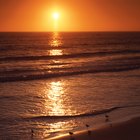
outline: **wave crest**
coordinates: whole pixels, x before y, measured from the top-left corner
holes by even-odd
[[[67,119],[76,118],[87,117],[91,117],[103,114],[109,113],[115,110],[123,108],[134,107],[140,106],[140,105],[129,105],[125,106],[118,106],[106,109],[100,110],[98,110],[94,111],[81,114],[73,115],[58,116],[37,116],[29,118],[27,118],[25,119],[38,120],[53,119]]]

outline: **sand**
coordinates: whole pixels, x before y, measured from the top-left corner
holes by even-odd
[[[88,130],[90,131],[86,130],[82,132],[77,132],[72,135],[73,136],[66,135],[68,136],[62,136],[54,138],[52,139],[55,140],[140,140],[140,118],[136,118],[125,122],[119,123],[114,123],[111,125],[107,125],[101,128],[95,129],[88,128],[90,129]]]

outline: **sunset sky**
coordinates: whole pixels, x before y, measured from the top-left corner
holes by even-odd
[[[140,31],[140,0],[0,0],[0,31],[51,31],[55,30],[62,31]],[[59,15],[59,18],[54,19],[53,15],[56,11]]]

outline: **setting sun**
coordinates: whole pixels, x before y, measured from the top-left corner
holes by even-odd
[[[59,14],[58,12],[54,12],[53,15],[52,15],[54,20],[58,20],[60,15]]]

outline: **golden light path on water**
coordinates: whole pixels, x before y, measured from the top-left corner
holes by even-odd
[[[44,91],[45,96],[43,97],[46,97],[44,105],[44,108],[49,108],[47,112],[47,115],[50,116],[61,116],[65,115],[65,111],[64,108],[65,108],[63,103],[64,99],[64,89],[63,87],[64,83],[60,81],[53,81],[49,83],[48,83],[47,87]],[[66,122],[58,121],[60,122],[49,123],[48,125],[50,133],[51,132],[55,131],[56,130],[60,130],[64,127],[65,123]],[[47,133],[47,130],[44,131],[44,137]]]
[[[65,83],[61,81],[52,81],[51,83],[50,81],[49,87],[47,92],[46,90],[48,98],[50,102],[51,108],[51,112],[49,112],[50,117],[52,115],[63,115],[65,114],[63,102],[64,94],[65,90],[64,92],[64,87]],[[63,45],[63,43],[62,38],[61,38],[59,33],[57,32],[53,32],[52,36],[50,40],[49,44],[52,48],[49,52],[51,56],[59,55],[63,55],[63,53],[61,49],[61,45]],[[53,60],[55,61],[60,62],[60,60]]]
[[[62,80],[54,80],[56,79],[52,80],[48,83],[47,81],[46,87],[44,87],[43,93],[42,95],[44,99],[44,113],[45,111],[48,116],[64,116],[68,113],[70,116],[72,113],[70,109],[65,110],[67,108],[64,102],[65,100],[66,102],[67,83],[66,83]],[[53,56],[56,55],[63,55],[63,51],[61,50],[61,46],[63,43],[62,39],[59,34],[60,33],[54,32],[51,39],[50,40],[49,45],[53,48],[49,50],[49,55]],[[65,121],[60,120],[57,122],[47,124],[49,128],[49,131],[52,132],[56,131],[68,129],[66,128],[71,127],[69,123]],[[45,131],[43,133],[44,137],[47,136],[47,130],[43,130]],[[52,60],[55,61],[58,63],[61,63],[61,60]]]
[[[45,114],[51,118],[51,116],[59,116],[72,115],[72,111],[69,107],[68,109],[68,105],[66,105],[66,102],[68,102],[67,96],[68,88],[67,90],[68,83],[64,80],[51,80],[51,81],[46,83],[46,87],[44,83],[44,89],[42,91],[42,96],[44,99],[44,107],[42,109],[44,113]],[[54,121],[48,123],[44,122],[43,122],[42,126],[44,126],[43,132],[41,137],[47,137],[48,135],[48,130],[50,134],[51,133],[62,131],[60,132],[67,131],[67,130],[75,125],[75,122],[71,120],[68,121],[64,119],[58,119],[58,120],[54,118]]]
[[[62,45],[63,45],[63,43],[62,38],[58,32],[53,32],[52,37],[50,40],[49,45],[51,45],[53,47],[58,47]]]
[[[61,48],[59,48],[63,45],[62,38],[61,38],[59,33],[58,32],[54,32],[52,35],[52,39],[51,37],[49,44],[52,48],[49,52],[49,55],[54,56],[59,55],[63,55],[63,52]]]
[[[65,84],[60,81],[56,81],[58,82],[52,82],[50,83],[49,88],[47,92],[48,99],[50,100],[51,107],[51,111],[47,113],[51,116],[54,115],[65,115],[65,112],[63,104],[63,99],[64,93],[63,84]]]

